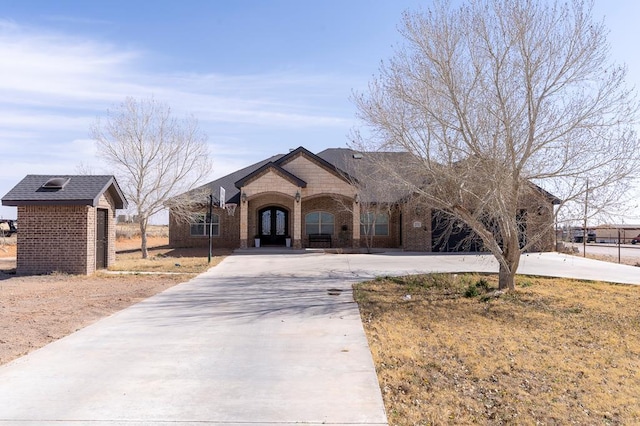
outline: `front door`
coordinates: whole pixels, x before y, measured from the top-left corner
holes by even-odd
[[[285,245],[289,227],[288,212],[281,208],[273,206],[259,210],[259,232],[261,245]]]
[[[108,244],[108,211],[104,209],[97,209],[96,236],[96,269],[102,269],[107,268]]]

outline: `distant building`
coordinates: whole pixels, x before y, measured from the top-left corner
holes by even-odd
[[[628,244],[632,242],[630,241],[640,234],[640,225],[626,224],[603,224],[595,227],[596,239],[598,243],[615,243]]]

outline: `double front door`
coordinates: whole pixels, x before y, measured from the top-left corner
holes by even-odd
[[[272,206],[260,210],[258,216],[258,231],[261,245],[285,245],[289,230],[289,215],[287,211],[278,207]]]

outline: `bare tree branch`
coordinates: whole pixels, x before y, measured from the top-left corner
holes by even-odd
[[[165,203],[173,196],[193,189],[210,173],[211,167],[206,135],[199,129],[197,120],[191,116],[184,119],[178,119],[173,116],[170,107],[152,98],[139,100],[129,97],[114,110],[108,110],[105,121],[97,119],[91,128],[91,136],[96,142],[99,156],[111,166],[128,201],[134,206],[139,219],[142,238],[142,257],[147,258],[146,235],[146,227],[151,216],[165,209]]]
[[[590,208],[596,215],[620,206],[640,164],[640,147],[633,127],[637,124],[638,103],[634,93],[625,87],[626,68],[609,63],[605,26],[591,18],[592,3],[576,0],[567,3],[518,0],[476,0],[455,9],[447,1],[436,1],[433,7],[423,13],[405,13],[401,31],[406,41],[391,60],[381,66],[379,76],[372,81],[366,93],[355,94],[353,98],[367,132],[354,131],[354,146],[362,150],[406,151],[414,155],[412,179],[390,167],[386,170],[395,183],[422,198],[425,204],[442,211],[471,228],[500,263],[500,287],[512,289],[521,252],[531,248],[553,229],[548,229],[558,211],[573,212],[572,206],[585,199],[588,179]],[[555,194],[562,202],[561,209],[553,210],[549,200],[537,185]],[[523,226],[527,227],[527,242],[521,239]],[[537,207],[546,203],[550,211],[538,211]],[[536,226],[545,228],[532,232]]]

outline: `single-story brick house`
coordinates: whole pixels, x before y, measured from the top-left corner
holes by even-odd
[[[20,227],[17,236],[17,274],[42,274],[56,272],[75,274],[91,274],[98,269],[107,268],[115,262],[115,225],[116,209],[126,208],[127,202],[114,177],[109,175],[28,175],[2,198],[2,205],[18,207],[17,217]]]
[[[300,146],[286,154],[276,155],[225,176],[177,197],[169,204],[180,208],[170,208],[169,221],[169,244],[174,247],[203,247],[208,245],[210,228],[214,247],[231,248],[246,248],[258,246],[290,246],[294,248],[305,248],[319,245],[337,248],[359,248],[365,246],[365,224],[370,216],[365,210],[372,204],[363,202],[357,186],[358,168],[352,166],[368,153],[360,153],[344,148],[331,148],[315,154]],[[386,213],[376,214],[375,226],[369,228],[374,247],[399,248],[409,251],[450,251],[460,249],[454,244],[443,244],[437,233],[438,216],[434,210],[414,204],[409,193],[391,192],[384,194],[384,202],[393,206]],[[553,250],[553,207],[559,200],[546,192],[544,215],[542,219],[549,235],[536,249],[542,251]],[[212,221],[208,220],[207,198],[209,194],[219,198],[219,188],[224,188],[227,203],[235,208],[233,215],[218,207],[213,208]],[[176,211],[189,204],[190,220],[183,220],[185,215]],[[396,157],[403,162],[402,153],[387,153]],[[449,238],[462,238],[458,235]]]

